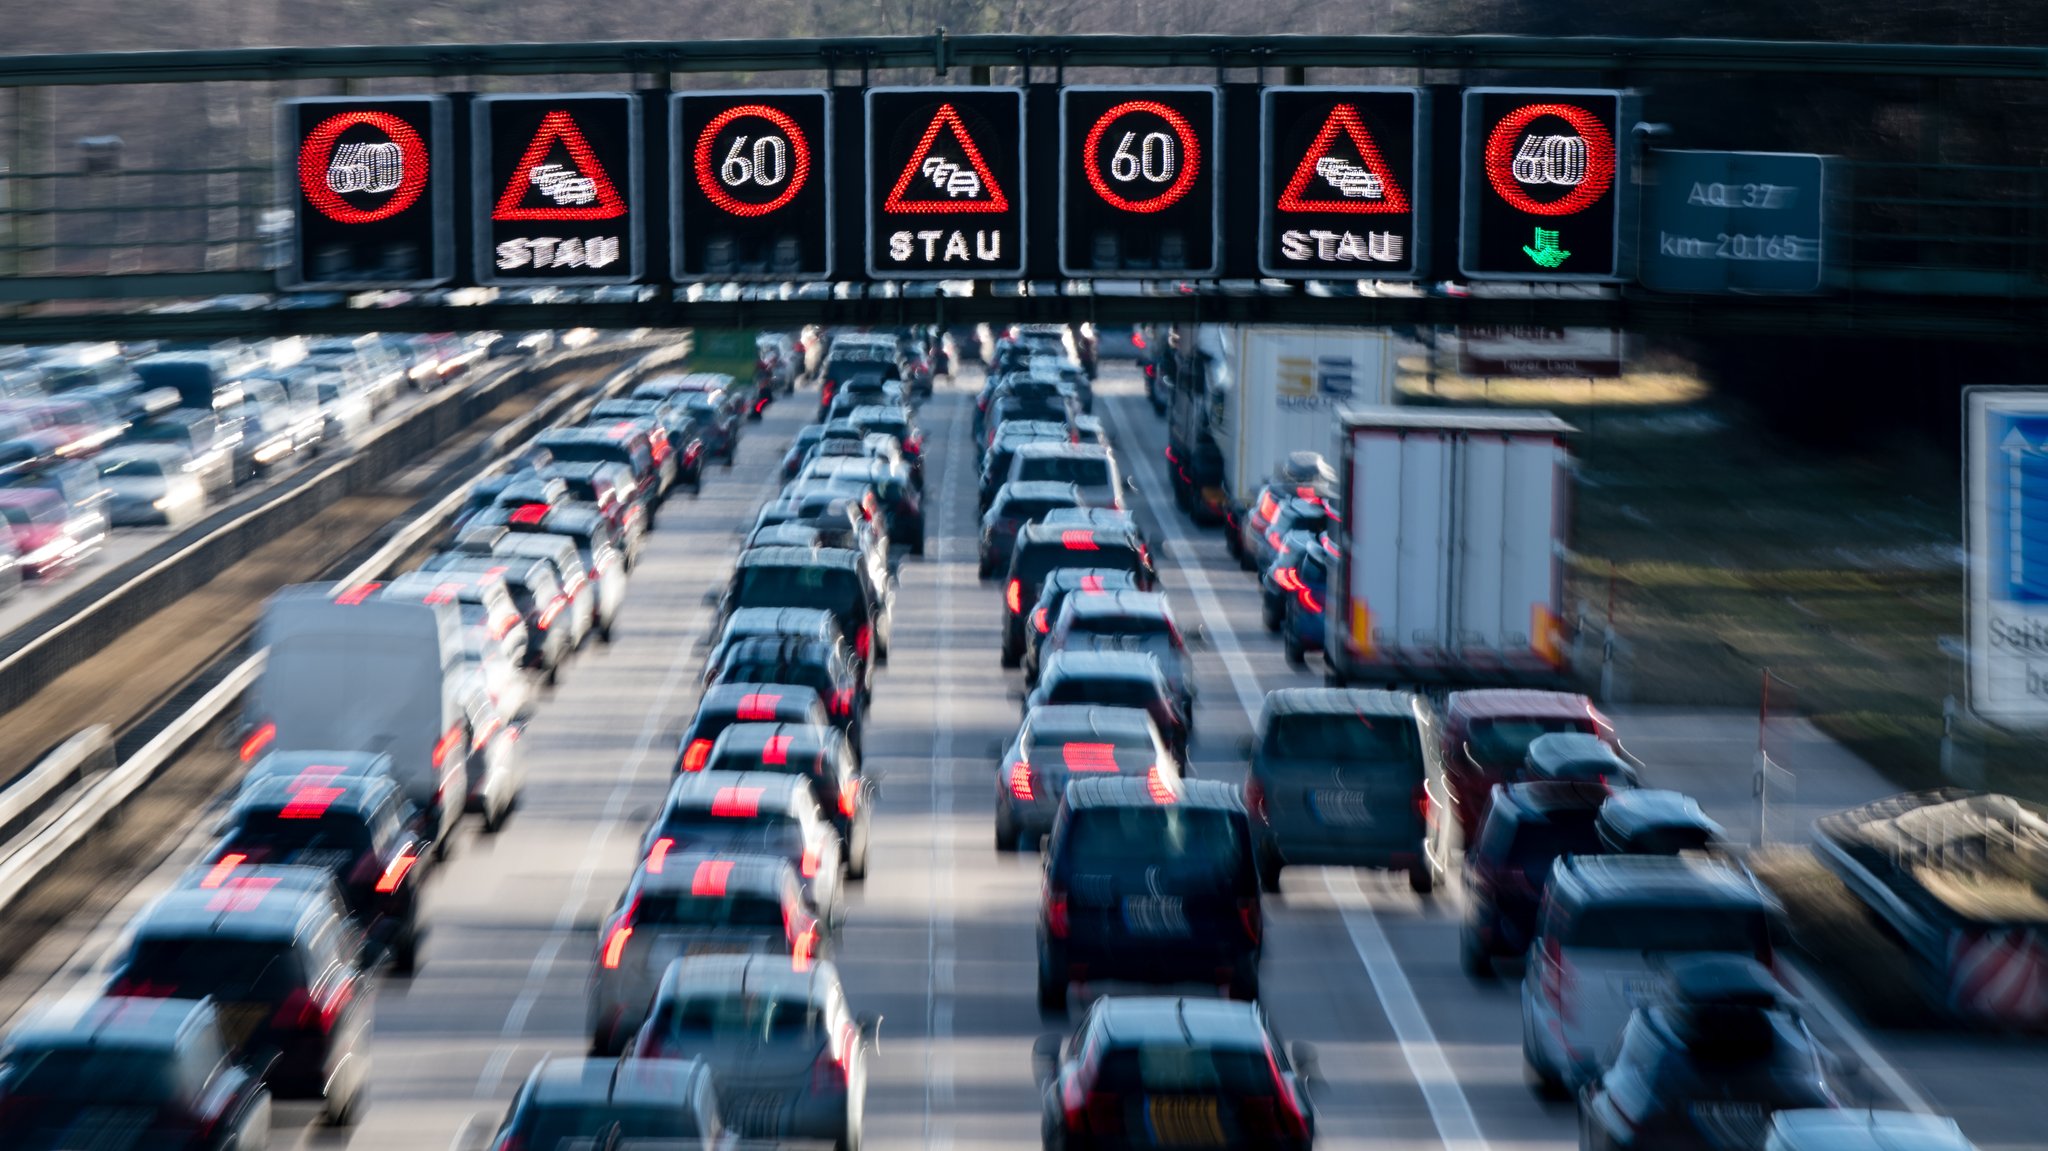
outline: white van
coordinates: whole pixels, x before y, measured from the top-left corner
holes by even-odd
[[[488,740],[492,732],[473,732],[459,692],[465,668],[460,619],[453,604],[392,601],[375,595],[379,585],[309,584],[283,588],[267,602],[256,636],[268,653],[264,669],[247,700],[241,754],[246,761],[264,753],[318,750],[381,753],[392,757],[392,775],[418,812],[420,833],[435,841],[437,857],[443,857],[468,793],[467,766],[474,740]]]

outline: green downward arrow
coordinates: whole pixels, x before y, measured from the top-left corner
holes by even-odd
[[[1539,266],[1549,269],[1559,268],[1572,253],[1559,247],[1559,233],[1554,230],[1548,230],[1537,227],[1534,231],[1534,246],[1525,245],[1521,248],[1529,258]]]

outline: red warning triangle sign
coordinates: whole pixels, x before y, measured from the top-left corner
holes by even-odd
[[[1401,214],[1410,211],[1409,200],[1392,173],[1354,106],[1341,103],[1335,105],[1277,202],[1278,210],[1294,212],[1331,212],[1365,214]],[[1363,171],[1328,153],[1340,130],[1346,133],[1362,159]],[[1359,196],[1348,195],[1305,197],[1310,181],[1322,176],[1326,188],[1339,189],[1352,185],[1361,189]],[[1324,172],[1326,160],[1336,171]]]
[[[568,112],[559,109],[545,113],[534,136],[515,168],[491,216],[496,221],[557,221],[610,219],[626,215],[627,207],[601,165],[589,143]],[[558,140],[566,150],[574,169],[546,162]],[[533,206],[522,206],[531,194],[547,202]]]
[[[883,210],[889,213],[1000,213],[1009,210],[1008,198],[993,175],[953,104],[944,103],[938,109],[884,203]],[[930,173],[924,170],[930,152],[941,131],[949,129],[971,169],[965,169],[943,158],[937,159]],[[913,180],[928,180],[943,198],[908,200],[903,197]]]

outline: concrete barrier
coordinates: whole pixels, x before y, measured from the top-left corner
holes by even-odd
[[[101,724],[85,729],[60,745],[0,792],[0,843],[6,842],[26,827],[64,792],[88,777],[115,767],[112,727]]]

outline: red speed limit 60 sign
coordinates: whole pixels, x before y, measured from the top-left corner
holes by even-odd
[[[1619,276],[1623,186],[1617,149],[1624,94],[1613,90],[1477,89],[1465,91],[1464,192],[1460,262],[1462,271],[1472,278],[1568,281],[1609,280]]]
[[[1079,85],[1061,91],[1061,270],[1071,276],[1213,275],[1219,262],[1218,90],[1212,87],[1160,87],[1126,88]]]
[[[672,97],[671,151],[676,167],[671,264],[675,279],[686,281],[787,279],[830,276],[832,268],[831,132],[827,94],[819,89],[691,92]]]
[[[286,200],[294,206],[293,241],[279,279],[285,287],[331,286],[338,287],[428,286],[446,281],[454,274],[449,144],[449,104],[445,97],[424,97],[291,99],[280,103],[280,138],[290,142],[295,154],[285,173]]]

